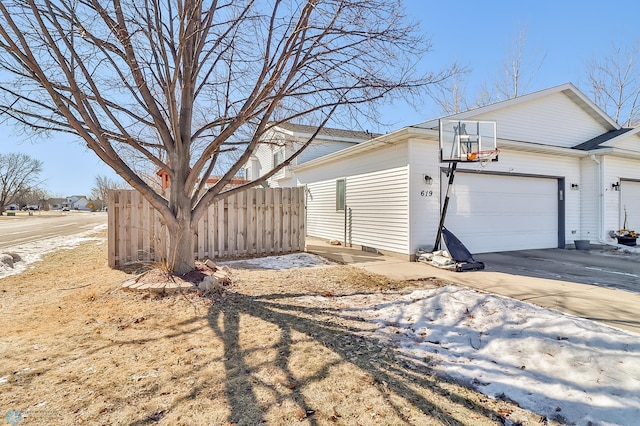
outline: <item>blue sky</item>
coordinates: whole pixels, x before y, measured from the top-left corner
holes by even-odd
[[[603,56],[611,52],[613,42],[619,47],[631,47],[640,37],[637,18],[640,14],[640,3],[635,0],[626,0],[613,2],[568,0],[508,1],[489,0],[482,2],[462,0],[450,1],[406,0],[405,4],[409,15],[421,24],[421,28],[430,38],[433,50],[423,60],[420,65],[423,70],[440,70],[455,61],[472,69],[465,79],[469,98],[475,97],[483,82],[492,82],[499,75],[502,61],[506,60],[513,43],[513,39],[523,27],[527,35],[526,53],[533,57],[546,54],[544,62],[525,91],[530,92],[569,82],[573,83],[584,91],[584,68],[587,61],[595,56]],[[19,134],[9,124],[1,124],[0,129],[0,152],[23,152],[44,162],[44,170],[41,176],[46,190],[53,196],[89,195],[96,175],[105,175],[115,179],[115,174],[81,143],[69,136],[53,135],[49,138],[33,141]],[[440,116],[439,110],[427,98],[418,111],[407,105],[398,104],[384,109],[385,120],[392,128],[369,129],[373,131],[392,130]]]

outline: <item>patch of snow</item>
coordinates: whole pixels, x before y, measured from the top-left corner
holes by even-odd
[[[107,228],[107,224],[101,224],[89,230],[74,235],[55,237],[27,243],[20,245],[8,247],[2,251],[6,253],[15,253],[20,256],[21,261],[15,263],[13,268],[0,263],[0,278],[21,273],[31,264],[42,259],[42,255],[63,249],[72,249],[84,242],[93,240],[101,242],[107,241],[105,238],[98,238],[93,235]]]
[[[617,245],[618,249],[623,252],[630,253],[636,253],[640,254],[640,246],[631,246],[621,245]]]
[[[360,317],[379,324],[374,336],[393,343],[402,356],[458,379],[490,397],[505,396],[531,411],[566,423],[608,425],[634,425],[640,417],[640,334],[622,330],[508,298],[455,286],[448,286],[436,289],[416,291],[390,299],[386,294],[384,300],[363,296],[340,297],[340,302],[350,307],[343,311],[344,315]]]
[[[333,264],[333,263],[317,255],[306,253],[295,253],[286,255],[263,257],[261,258],[247,259],[223,262],[216,262],[220,265],[226,265],[232,268],[243,269],[261,269],[278,270],[313,267]]]

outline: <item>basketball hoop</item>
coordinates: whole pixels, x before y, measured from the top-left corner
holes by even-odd
[[[472,162],[479,162],[482,168],[486,167],[491,161],[496,161],[499,153],[499,149],[492,150],[488,150],[478,151],[471,152],[467,154],[467,161]]]

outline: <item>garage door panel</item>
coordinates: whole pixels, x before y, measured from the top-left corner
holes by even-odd
[[[624,211],[626,206],[627,216],[627,228],[635,230],[640,229],[640,182],[621,180],[620,189],[620,198],[621,202],[620,207],[620,226],[622,227],[624,223]]]
[[[557,180],[553,179],[460,173],[456,176],[452,190],[445,226],[450,230],[474,253],[557,247],[558,241],[558,215]]]

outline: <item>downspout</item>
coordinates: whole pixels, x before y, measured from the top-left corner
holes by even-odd
[[[599,189],[598,206],[598,233],[597,237],[599,243],[609,244],[605,239],[603,234],[604,224],[604,205],[605,207],[604,198],[604,180],[602,166],[601,162],[597,159],[595,154],[591,154],[590,158],[598,165],[598,185]]]

